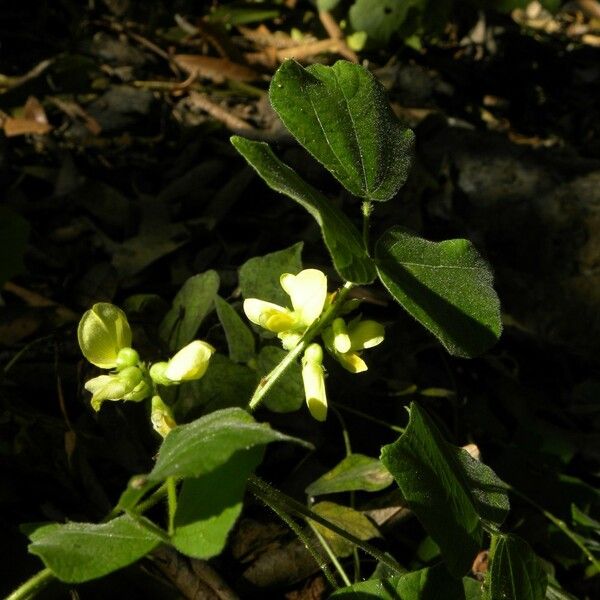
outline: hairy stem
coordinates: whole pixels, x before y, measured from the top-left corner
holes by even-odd
[[[25,600],[32,597],[39,592],[56,578],[49,568],[45,568],[33,576],[11,593],[5,600]]]
[[[252,493],[269,505],[276,504],[282,507],[288,512],[316,522],[344,538],[360,548],[377,560],[399,574],[404,574],[404,570],[388,555],[382,552],[367,542],[363,541],[322,517],[316,513],[272,486],[263,480],[252,474],[248,480],[248,487]]]

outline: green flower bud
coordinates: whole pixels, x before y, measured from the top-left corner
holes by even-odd
[[[324,377],[324,371],[322,366],[323,352],[319,344],[313,343],[307,347],[302,360],[302,376],[304,387],[307,406],[312,416],[318,421],[325,421],[327,414],[327,401]]]
[[[140,358],[138,352],[132,348],[122,348],[118,353],[116,363],[116,368],[119,372],[127,367],[136,366],[139,362]]]
[[[166,405],[158,395],[153,395],[151,403],[151,420],[154,430],[164,438],[176,425],[176,423],[173,417],[171,409]]]
[[[78,328],[78,340],[82,353],[89,362],[101,368],[108,369],[116,367],[118,355],[121,349],[130,347],[132,337],[130,328],[124,312],[117,307],[109,303],[97,303],[89,310],[85,312],[80,321]]]
[[[169,385],[173,385],[173,382],[167,378],[165,374],[168,364],[167,362],[159,362],[155,363],[150,367],[149,374],[151,378],[156,384],[168,386]]]

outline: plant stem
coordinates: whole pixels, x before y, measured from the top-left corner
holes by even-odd
[[[376,548],[367,542],[363,541],[322,517],[316,513],[272,486],[263,480],[252,474],[248,480],[248,488],[255,495],[261,499],[270,506],[274,503],[283,507],[286,511],[304,518],[310,519],[332,531],[359,547],[374,558],[385,565],[398,574],[404,574],[404,572],[391,557]]]
[[[362,232],[363,242],[368,255],[370,255],[369,246],[370,238],[369,240],[370,221],[370,217],[372,213],[373,209],[373,203],[367,200],[363,202],[361,207],[363,218],[363,223]]]
[[[136,513],[142,514],[160,502],[167,494],[168,487],[168,483],[164,482],[161,486],[154,491],[147,499],[137,504],[134,509]]]
[[[33,576],[11,593],[5,600],[25,600],[32,597],[39,592],[56,578],[49,568],[45,568]]]
[[[309,521],[308,520],[308,524],[319,541],[321,545],[325,551],[328,555],[330,560],[335,567],[342,580],[346,586],[351,586],[352,584],[345,571],[332,549],[328,543],[318,530],[314,524]]]
[[[398,426],[390,424],[382,420],[375,418],[368,414],[353,408],[347,406],[342,404],[334,403],[333,405],[337,408],[355,415],[396,432],[401,433],[401,434],[405,432],[405,428]]]
[[[173,535],[175,528],[174,524],[176,511],[177,511],[177,488],[176,490],[177,483],[175,477],[168,477],[166,481],[167,490],[168,506],[168,530],[169,536]]]
[[[522,492],[509,485],[510,491],[538,510],[542,515],[556,526],[580,549],[594,566],[600,573],[600,562],[586,546],[577,534],[572,531],[564,521],[548,511],[541,506],[535,501]]]
[[[304,351],[312,340],[332,321],[350,290],[355,284],[347,281],[344,286],[339,290],[331,305],[326,309],[317,321],[308,328],[298,343],[266,377],[262,379],[249,402],[248,408],[251,413],[259,406],[270,389],[286,371],[300,354]]]
[[[317,550],[313,543],[298,524],[294,520],[277,502],[274,502],[256,494],[294,533],[298,537],[308,550],[323,573],[330,585],[335,589],[339,588],[334,576],[326,562]]]

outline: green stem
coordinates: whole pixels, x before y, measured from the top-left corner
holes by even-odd
[[[45,568],[33,576],[11,593],[5,600],[25,600],[35,595],[50,583],[50,582],[56,578],[49,568]]]
[[[333,403],[333,405],[337,408],[355,415],[396,432],[401,433],[401,434],[405,432],[405,428],[398,426],[390,424],[382,420],[375,418],[368,414],[342,404]]]
[[[314,338],[332,321],[350,290],[355,284],[347,282],[338,292],[333,302],[326,310],[317,321],[308,328],[298,343],[266,377],[260,382],[248,404],[248,409],[252,412],[256,410],[263,400],[265,396],[271,388],[307,347]]]
[[[557,527],[580,549],[594,566],[600,573],[600,562],[586,546],[576,533],[572,531],[564,521],[548,511],[541,506],[535,501],[523,493],[511,486],[508,486],[511,492],[518,496],[536,509],[547,519]]]
[[[248,487],[252,493],[269,505],[273,503],[283,507],[289,512],[305,518],[310,519],[346,539],[363,550],[398,574],[404,574],[404,572],[390,556],[380,551],[369,543],[359,539],[346,531],[317,514],[292,498],[281,492],[263,480],[252,474],[248,480]]]
[[[175,528],[174,521],[175,523],[175,516],[177,509],[177,483],[176,478],[172,477],[168,477],[166,481],[167,490],[168,506],[168,530],[169,536],[173,535]]]
[[[333,574],[313,543],[298,524],[294,520],[278,503],[264,497],[257,495],[290,529],[298,537],[308,550],[330,584],[334,589],[338,589],[339,587]]]
[[[369,249],[369,245],[370,241],[369,237],[370,223],[370,217],[373,210],[373,203],[370,201],[364,201],[361,208],[363,217],[363,223],[362,232],[363,242],[368,255],[370,254]]]
[[[342,580],[346,586],[351,586],[352,584],[339,560],[328,543],[318,530],[314,524],[309,521],[308,520],[308,524],[319,541],[321,545],[329,557],[330,560],[335,567]]]
[[[142,514],[160,502],[167,495],[168,491],[168,482],[164,482],[161,486],[154,491],[147,499],[141,502],[135,506],[135,512]]]

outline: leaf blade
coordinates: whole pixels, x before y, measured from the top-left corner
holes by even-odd
[[[230,139],[234,146],[272,189],[288,196],[306,209],[315,219],[321,228],[325,244],[328,249],[337,272],[346,280],[363,284],[372,282],[375,277],[375,269],[372,261],[367,253],[358,230],[348,218],[317,190],[308,184],[288,166],[277,158],[270,147],[265,142],[257,142],[235,136]]]
[[[345,61],[339,61],[331,67],[313,65],[305,69],[295,61],[290,60],[283,63],[274,76],[268,93],[273,107],[294,137],[354,195],[371,201],[387,201],[393,197],[406,180],[411,164],[414,135],[410,129],[403,128],[391,110],[382,85],[367,69]]]
[[[488,521],[498,526],[502,523],[509,509],[508,498],[505,485],[490,468],[472,458],[466,451],[447,443],[426,413],[415,403],[411,403],[409,426],[395,443],[382,447],[381,461],[394,477],[409,505],[434,541],[438,544],[450,572],[456,576],[462,576],[468,571],[481,545],[483,532],[482,521]]]
[[[428,241],[401,227],[392,227],[377,241],[375,251],[377,269],[380,280],[401,306],[435,336],[452,355],[469,358],[482,353],[497,341],[502,331],[499,301],[493,287],[493,276],[490,268],[469,240],[458,239],[435,242]]]

